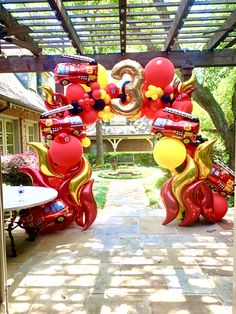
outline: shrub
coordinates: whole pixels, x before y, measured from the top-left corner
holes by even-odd
[[[2,177],[3,181],[5,184],[16,185],[21,185],[19,184],[28,185],[32,185],[32,182],[29,176],[25,174],[18,171],[19,168],[27,166],[37,166],[38,164],[38,158],[36,154],[32,152],[28,152],[26,153],[14,154],[4,155],[6,156],[1,156],[2,166]]]
[[[135,163],[136,165],[145,166],[152,166],[156,167],[157,165],[154,160],[152,152],[105,152],[104,155],[104,164],[109,164],[111,165],[112,160],[116,160],[117,157],[120,156],[124,157],[124,160],[126,156],[127,157],[127,161],[132,154],[134,157]],[[92,166],[96,165],[96,154],[92,153],[90,154],[84,154]]]

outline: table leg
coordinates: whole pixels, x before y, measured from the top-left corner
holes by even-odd
[[[10,222],[8,225],[7,231],[8,230],[9,237],[11,241],[12,257],[16,257],[17,256],[15,243],[14,238],[12,234],[12,230],[15,228],[13,228],[15,220],[17,216],[17,211],[13,211],[12,214]]]

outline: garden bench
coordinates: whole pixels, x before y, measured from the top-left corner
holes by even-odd
[[[123,166],[130,166],[134,167],[135,165],[135,159],[133,154],[129,155],[127,155],[121,156],[123,155],[118,156],[111,162],[112,166],[114,169],[114,170]]]

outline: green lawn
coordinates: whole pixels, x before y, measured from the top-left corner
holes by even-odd
[[[106,196],[109,189],[109,186],[110,182],[108,180],[104,181],[97,180],[94,181],[93,190],[94,196],[97,203],[98,208],[103,208],[105,204],[106,200]]]

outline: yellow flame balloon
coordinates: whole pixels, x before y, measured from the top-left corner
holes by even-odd
[[[62,178],[63,176],[59,175],[61,174],[55,173],[51,168],[48,159],[48,147],[46,146],[42,143],[35,142],[31,142],[29,143],[28,143],[35,151],[37,154],[39,158],[39,165],[41,172],[47,176],[53,176],[58,178]]]
[[[45,98],[48,103],[52,105],[53,103],[53,93],[54,93],[52,88],[48,86],[43,85],[38,87],[43,90],[45,94]]]
[[[178,89],[180,93],[183,93],[192,88],[193,88],[193,85],[194,87],[196,81],[196,77],[194,71],[192,71],[191,78],[190,76],[189,80],[186,81],[180,84],[179,83]]]
[[[144,70],[141,65],[137,62],[132,60],[122,60],[114,66],[112,70],[111,75],[114,79],[121,80],[124,74],[129,74],[133,80],[125,86],[125,92],[130,98],[130,102],[124,105],[121,101],[122,100],[117,98],[111,100],[111,106],[115,114],[121,115],[129,119],[136,115],[140,111],[143,101],[143,97],[142,88],[144,81]]]
[[[74,176],[71,180],[69,184],[69,190],[71,195],[76,203],[80,203],[79,198],[80,192],[83,185],[90,180],[92,173],[92,168],[90,164],[87,159],[83,156],[82,155],[82,160],[81,171]]]
[[[189,185],[190,184],[197,178],[198,174],[198,169],[196,164],[192,157],[188,154],[187,153],[186,161],[186,165],[185,169],[182,173],[178,174],[173,178],[172,185],[172,190],[180,206],[179,214],[177,218],[182,218],[182,214],[185,209],[182,198],[182,192],[185,186]]]
[[[212,167],[212,161],[210,156],[210,152],[212,148],[212,147],[216,140],[210,140],[208,141],[203,143],[198,146],[194,154],[194,159],[197,164],[199,171],[199,179],[206,179],[209,174],[210,174]]]

